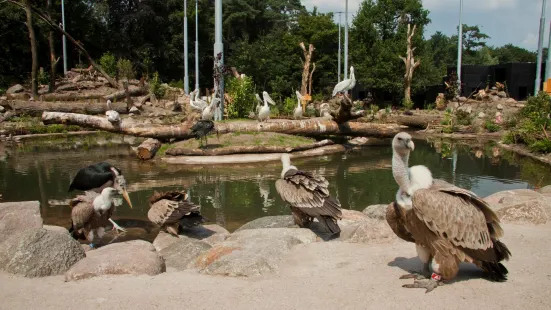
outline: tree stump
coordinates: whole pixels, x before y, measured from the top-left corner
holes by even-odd
[[[149,138],[139,145],[137,149],[137,153],[138,157],[142,160],[149,160],[153,158],[161,146],[161,142],[157,139]]]

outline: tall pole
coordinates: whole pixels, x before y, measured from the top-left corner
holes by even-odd
[[[187,18],[187,0],[184,0],[184,88],[185,94],[189,94],[189,75],[188,56],[188,39]]]
[[[459,25],[458,29],[459,27],[458,41],[458,45],[457,50],[458,48],[457,69],[457,79],[458,95],[461,96],[461,80],[462,58],[462,39],[463,33],[462,24],[463,0],[460,0],[460,6]]]
[[[549,37],[547,57],[546,64],[545,77],[545,81],[546,81],[551,78],[551,22],[550,24],[550,28]],[[547,90],[550,91],[551,91],[551,90]]]
[[[62,38],[63,54],[63,59],[64,71],[64,75],[66,75],[67,71],[67,58],[66,41],[66,37],[64,34]],[[64,4],[64,0],[61,1],[62,17],[62,27],[65,32],[65,23]]]
[[[217,63],[218,54],[223,55],[217,65],[222,66],[224,62],[223,52],[222,33],[222,0],[215,0],[215,37],[214,52],[215,66]],[[218,95],[220,97],[220,103],[219,108],[215,116],[215,120],[222,120],[223,116],[224,106],[224,79],[222,74],[219,76]],[[214,83],[216,88],[217,81],[215,79]]]
[[[199,55],[198,57],[199,52],[198,33],[198,0],[196,0],[195,15],[196,19],[195,24],[195,33],[196,37],[195,44],[195,89],[199,89]]]
[[[345,0],[345,31],[344,60],[344,79],[348,79],[348,0]]]
[[[542,0],[542,11],[540,20],[540,24],[538,44],[537,64],[536,71],[536,75],[534,91],[534,95],[537,95],[540,89],[541,81],[541,74],[542,56],[542,52],[545,23],[546,0]]]
[[[338,29],[339,33],[338,46],[338,82],[342,81],[341,80],[341,12],[338,12],[339,16],[339,20]]]

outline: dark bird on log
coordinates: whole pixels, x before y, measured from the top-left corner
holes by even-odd
[[[100,194],[104,188],[113,187],[117,190],[121,191],[123,197],[132,209],[132,204],[126,188],[126,180],[122,174],[121,170],[106,162],[100,162],[81,169],[79,170],[69,186],[69,192],[75,190],[88,191],[92,191]],[[125,230],[117,224],[109,217],[109,221],[113,224],[113,229],[125,232]]]
[[[342,209],[339,201],[332,197],[329,192],[329,182],[322,176],[299,170],[297,167],[291,165],[289,154],[283,154],[281,159],[283,166],[281,178],[276,181],[275,186],[282,199],[289,204],[292,212],[295,223],[300,227],[308,227],[314,218],[332,234],[332,237],[339,237],[341,230],[336,221],[342,218]]]
[[[188,196],[184,191],[168,191],[166,192],[155,192],[149,199],[150,209],[148,212],[148,217],[151,222],[161,227],[161,229],[175,236],[178,236],[179,227],[188,228],[200,225],[208,220],[201,215],[200,210],[200,206],[198,206],[189,201]]]
[[[195,137],[195,139],[200,139],[201,148],[203,145],[202,141],[204,137],[205,139],[205,143],[208,144],[207,135],[215,130],[215,125],[213,121],[209,120],[198,120],[191,128],[191,135]],[[218,131],[216,131],[217,136],[218,138]]]

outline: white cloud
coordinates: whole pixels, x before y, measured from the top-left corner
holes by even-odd
[[[517,6],[520,2],[520,0],[482,0],[484,1],[476,0],[463,0],[463,6],[464,12],[471,12],[474,10],[497,10],[507,8],[513,8]],[[422,0],[423,4],[425,8],[431,11],[459,11],[460,0]]]
[[[533,49],[537,48],[538,38],[538,37],[536,34],[532,33],[528,33],[522,42],[523,46],[528,49]]]

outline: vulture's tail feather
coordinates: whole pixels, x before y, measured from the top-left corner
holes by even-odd
[[[341,230],[336,221],[336,220],[329,216],[321,216],[321,217],[317,219],[334,235],[338,235],[337,236],[340,234]]]

